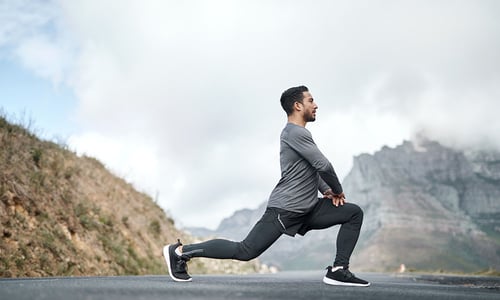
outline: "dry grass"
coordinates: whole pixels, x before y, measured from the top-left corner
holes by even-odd
[[[52,142],[43,141],[22,126],[10,124],[4,117],[0,117],[0,277],[42,276],[157,274],[164,274],[165,270],[161,252],[163,245],[181,238],[187,242],[192,241],[191,237],[176,229],[173,221],[148,195],[138,192],[128,183],[112,174],[96,159],[88,157],[79,157],[67,149]],[[254,272],[259,268],[257,263],[232,264],[226,261],[206,261],[198,260],[190,266],[193,273],[222,272]]]

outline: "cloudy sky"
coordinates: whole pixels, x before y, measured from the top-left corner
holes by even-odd
[[[454,147],[500,147],[500,1],[490,1],[217,1],[44,1],[0,0],[0,108],[12,119],[31,119],[42,137],[66,142],[74,151],[97,157],[114,172],[158,200],[161,206],[182,226],[215,226],[236,209],[256,207],[266,199],[279,178],[279,134],[287,120],[279,104],[280,95],[287,87],[304,84],[309,87],[319,106],[317,121],[308,125],[318,146],[333,164],[342,179],[350,171],[353,156],[376,151],[384,145],[395,146],[419,132]]]

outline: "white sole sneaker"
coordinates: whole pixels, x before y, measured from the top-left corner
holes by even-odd
[[[322,281],[326,284],[340,286],[349,286],[362,287],[366,287],[370,286],[370,283],[365,284],[353,283],[347,282],[343,282],[331,279],[325,276]]]
[[[170,276],[174,281],[179,282],[188,282],[192,281],[192,278],[186,279],[188,280],[181,279],[174,277],[171,270],[171,266],[169,249],[171,245],[170,244],[163,247],[163,256],[167,265],[168,272]]]

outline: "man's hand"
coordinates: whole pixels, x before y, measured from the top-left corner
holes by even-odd
[[[345,195],[343,192],[340,194],[334,194],[332,190],[330,188],[323,193],[324,198],[328,198],[328,199],[332,200],[333,205],[337,207],[340,205],[342,206],[346,202],[345,199]]]

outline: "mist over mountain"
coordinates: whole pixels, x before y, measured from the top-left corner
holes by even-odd
[[[394,148],[385,147],[373,154],[362,154],[354,158],[353,168],[342,183],[348,200],[360,205],[366,214],[359,242],[351,261],[352,269],[376,271],[394,271],[403,263],[407,268],[419,270],[440,270],[470,272],[491,268],[500,269],[500,152],[488,150],[458,150],[446,147],[437,142],[420,138],[414,141],[406,141]],[[283,237],[259,258],[263,262],[284,269],[306,269],[323,267],[332,263],[338,226],[330,229],[308,233],[305,237]],[[217,230],[203,233],[239,240],[243,238],[265,209],[265,202],[256,210],[239,210],[231,217],[223,220]],[[198,234],[203,232],[191,229],[191,233]]]

